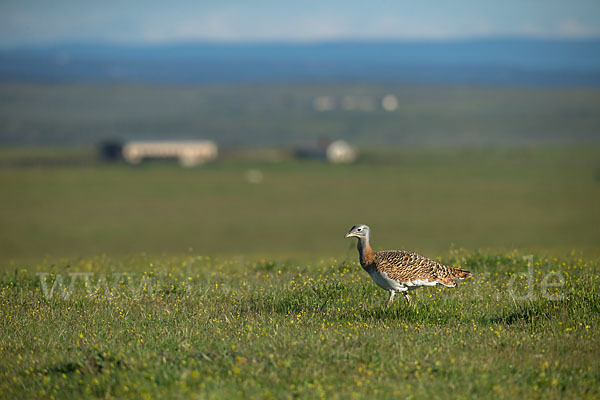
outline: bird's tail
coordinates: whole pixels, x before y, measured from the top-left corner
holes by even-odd
[[[458,268],[450,267],[452,271],[452,277],[455,279],[464,279],[472,277],[472,273],[469,271]]]

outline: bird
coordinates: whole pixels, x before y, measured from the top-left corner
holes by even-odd
[[[345,238],[357,237],[358,241],[358,248],[360,264],[378,286],[389,292],[387,307],[391,305],[397,292],[403,293],[408,304],[412,305],[412,300],[408,292],[423,286],[433,286],[440,284],[446,287],[457,287],[456,279],[463,279],[472,277],[471,272],[460,268],[450,267],[413,252],[400,250],[391,250],[374,252],[370,245],[370,229],[368,225],[360,224],[353,226],[345,236]]]

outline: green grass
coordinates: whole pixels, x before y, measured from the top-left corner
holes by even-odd
[[[46,257],[79,257],[106,253],[114,257],[144,252],[155,255],[186,252],[190,248],[203,255],[297,260],[347,256],[355,250],[342,236],[355,223],[366,223],[372,227],[374,244],[378,249],[401,248],[421,251],[433,256],[445,255],[452,247],[495,252],[516,249],[550,255],[563,255],[573,250],[592,256],[600,254],[600,147],[587,148],[402,150],[385,153],[365,153],[363,161],[355,165],[334,166],[319,162],[271,162],[226,160],[200,168],[185,170],[173,164],[150,164],[141,166],[86,164],[78,166],[24,167],[18,163],[0,170],[0,263],[34,261]],[[244,177],[249,169],[261,170],[265,180],[260,184],[249,184]],[[2,157],[9,158],[12,152],[6,151]]]
[[[417,292],[413,308],[399,300],[386,309],[386,293],[375,286],[355,262],[348,264],[332,260],[313,263],[281,263],[270,261],[246,264],[239,259],[217,260],[195,255],[111,259],[106,256],[65,260],[53,265],[42,263],[3,274],[0,289],[0,393],[6,398],[216,398],[474,398],[597,398],[600,394],[600,334],[600,265],[574,256],[562,259],[533,257],[531,282],[527,279],[528,261],[518,254],[490,255],[455,251],[441,261],[473,270],[475,276],[455,289],[424,288]],[[80,276],[65,299],[57,286],[52,296],[46,296],[36,272],[45,272],[48,291],[60,275],[68,288],[72,272],[88,273],[88,287]],[[544,277],[551,271],[561,274],[545,280],[556,285],[563,278],[563,286],[543,288]]]
[[[39,164],[31,154],[0,151],[0,397],[7,398],[399,398],[598,398],[600,394],[600,263],[600,152],[599,148],[454,149],[413,149],[365,153],[357,165],[333,166],[318,162],[229,160],[186,171],[171,163],[136,166],[98,164],[77,153],[38,152]],[[389,308],[384,307],[387,297],[358,266],[354,241],[342,239],[349,226],[366,222],[373,230],[373,247],[416,250],[451,265],[471,270],[475,276],[454,289],[424,288],[415,293],[413,308],[399,299]],[[249,169],[259,169],[265,175],[262,184],[249,184],[244,177]],[[528,254],[533,254],[529,276]]]

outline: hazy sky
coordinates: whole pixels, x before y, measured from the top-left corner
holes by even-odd
[[[414,38],[433,38],[437,39],[490,36],[562,37],[567,38],[600,37],[600,0],[389,0],[385,1],[321,0],[288,1],[278,0],[198,0],[194,1],[114,0],[0,0],[0,46],[41,43],[95,41],[135,43],[186,40],[223,40],[227,41],[290,40],[308,41],[337,39]]]

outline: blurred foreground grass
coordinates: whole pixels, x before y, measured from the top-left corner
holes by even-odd
[[[530,261],[514,253],[487,255],[456,251],[440,261],[472,270],[475,276],[454,289],[424,288],[416,292],[414,308],[399,300],[386,309],[386,296],[356,264],[329,260],[312,263],[281,263],[270,261],[246,264],[238,259],[217,260],[195,255],[152,257],[137,256],[114,259],[104,256],[63,260],[57,264],[38,263],[25,269],[0,274],[0,394],[5,398],[352,398],[598,398],[600,394],[600,315],[599,264],[578,257],[558,258],[531,257]]]
[[[365,223],[371,225],[375,248],[401,248],[421,251],[433,256],[447,254],[451,247],[495,251],[519,250],[554,255],[564,255],[573,250],[592,256],[600,252],[600,147],[582,148],[456,149],[408,149],[383,152],[365,152],[361,162],[354,165],[334,166],[319,162],[239,160],[229,159],[194,169],[183,170],[175,164],[155,163],[134,167],[121,164],[99,164],[69,150],[66,166],[54,161],[49,150],[37,154],[46,164],[17,161],[27,159],[24,151],[3,150],[0,154],[0,262],[6,267],[43,258],[75,257],[102,254],[113,256],[147,253],[153,255],[188,252],[191,247],[196,254],[286,260],[313,260],[322,257],[354,257],[354,246],[342,236],[352,224]],[[259,171],[263,178],[261,184],[248,183],[247,175],[250,171]]]

